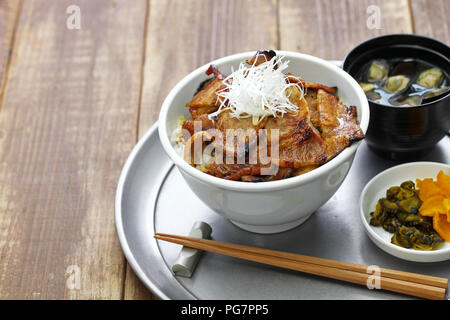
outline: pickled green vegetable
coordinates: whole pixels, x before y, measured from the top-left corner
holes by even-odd
[[[377,227],[382,227],[387,231],[393,234],[391,241],[394,244],[405,248],[409,248],[417,250],[436,250],[445,242],[433,228],[431,217],[424,217],[419,214],[419,209],[421,205],[421,201],[418,194],[418,190],[416,190],[414,182],[410,181],[405,181],[399,186],[393,186],[386,191],[386,197],[379,199],[375,209],[371,214],[370,224]]]

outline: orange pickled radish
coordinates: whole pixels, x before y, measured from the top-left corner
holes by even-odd
[[[438,175],[436,184],[445,194],[447,198],[450,198],[450,176],[445,174],[443,174],[445,173],[441,170]]]
[[[447,219],[446,215],[442,214],[436,214],[433,218],[433,227],[436,232],[446,241],[450,241],[450,223]]]
[[[428,198],[433,196],[442,194],[442,192],[439,186],[437,186],[435,182],[431,178],[427,178],[422,181],[419,179],[416,180],[417,185],[419,189],[419,196],[422,201],[424,201]]]
[[[422,204],[419,209],[419,213],[423,216],[433,217],[433,227],[445,241],[450,241],[450,176],[445,174],[442,169],[437,176],[437,182],[430,178],[428,178],[423,180],[417,179],[416,183],[419,190],[419,196],[422,201]]]
[[[450,222],[450,200],[449,198],[445,198],[447,199],[444,199],[443,203],[444,209],[447,210],[443,212],[447,215],[447,221]]]
[[[446,213],[446,211],[443,202],[445,200],[443,196],[441,195],[434,195],[426,199],[425,197],[425,199],[419,209],[419,213],[423,216],[429,216],[433,217],[436,214],[442,214]]]

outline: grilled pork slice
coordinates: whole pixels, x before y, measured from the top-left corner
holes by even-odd
[[[317,83],[309,82],[305,81],[298,77],[294,76],[290,73],[288,73],[287,76],[287,81],[290,83],[297,83],[301,86],[308,89],[312,89],[314,90],[321,89],[333,94],[337,92],[337,87],[330,87]]]
[[[359,126],[355,107],[348,107],[338,101],[338,99],[334,96],[319,88],[317,95],[317,107],[320,118],[320,126],[322,133],[322,137],[325,143],[326,149],[326,161],[330,160],[351,144],[352,142],[360,140],[364,138],[364,134]]]
[[[282,116],[274,117],[268,117],[264,127],[267,131],[267,135],[269,143],[271,140],[271,130],[279,130],[279,139],[281,140],[287,138],[291,136],[295,133],[296,127],[300,120],[308,117],[309,113],[307,105],[308,105],[301,92],[297,87],[289,87],[286,91],[286,95],[289,99],[291,103],[297,106],[298,108],[297,112],[288,112]]]
[[[216,93],[217,91],[225,88],[226,87],[221,78],[215,78],[207,84],[206,84],[204,88],[200,90],[186,106],[186,107],[191,108],[210,107],[215,106],[217,107],[221,104]]]
[[[241,129],[245,130],[250,129],[254,129],[256,130],[263,127],[261,126],[264,124],[258,124],[254,125],[251,117],[245,118],[240,118],[232,117],[231,115],[231,111],[227,110],[226,110],[217,115],[217,128],[225,132],[226,129]]]
[[[269,61],[276,56],[276,55],[275,51],[271,50],[265,50],[263,51],[257,51],[257,53],[251,59],[247,61],[247,64],[257,66],[268,61]]]
[[[193,98],[186,106],[191,109],[191,114],[197,110],[194,109],[203,108],[204,113],[210,113],[215,111],[221,102],[218,98],[216,92],[223,89],[227,87],[223,82],[224,76],[220,72],[215,65],[211,65],[206,72],[207,76],[213,74],[214,76],[211,80],[207,82],[202,84],[199,88],[200,90],[195,94]],[[196,116],[201,115],[196,112]],[[206,112],[207,109],[210,112]]]
[[[217,127],[221,132],[223,138],[222,143],[224,154],[228,155],[232,155],[236,157],[246,157],[251,147],[256,149],[258,130],[262,128],[264,121],[255,125],[252,122],[252,118],[236,118],[231,116],[231,112],[229,110],[225,110],[217,116]],[[217,140],[215,144],[219,144]]]
[[[251,165],[253,164],[222,164],[212,163],[205,166],[205,172],[211,175],[229,180],[241,180],[241,176],[256,176],[260,175],[261,171],[261,166],[257,164]]]
[[[266,125],[266,129],[280,129],[278,153],[279,152],[278,158],[273,149],[271,147],[271,157],[278,160],[279,167],[285,167],[298,168],[322,164],[325,160],[325,147],[319,131],[313,125],[310,120],[310,111],[307,103],[304,97],[296,87],[289,87],[292,91],[288,96],[292,103],[296,104],[298,108],[297,112],[285,114],[284,116],[269,120]]]
[[[317,90],[307,90],[306,94],[305,95],[305,99],[307,103],[311,122],[314,126],[314,127],[320,131],[320,116],[317,107]]]
[[[182,128],[182,129],[186,130],[190,133],[191,137],[195,132],[195,129],[197,129],[197,131],[205,131],[207,130],[216,128],[216,122],[208,117],[208,114],[202,114],[194,119],[194,120],[187,120],[183,123]],[[198,121],[198,128],[195,128],[195,122],[196,121]],[[187,140],[185,137],[185,141]]]
[[[203,115],[207,115],[216,111],[219,108],[216,106],[202,106],[204,107],[200,107],[190,108],[189,111],[193,119],[195,119]]]
[[[295,133],[297,125],[301,118],[298,114],[292,113],[288,113],[283,116],[274,118],[275,117],[269,117],[264,127],[267,131],[268,142],[272,141],[271,140],[271,134],[272,130],[278,130],[279,139],[286,139],[290,137]]]
[[[319,132],[314,127],[308,119],[303,119],[298,122],[293,135],[284,139],[280,139],[279,154],[279,167],[287,167],[298,168],[323,164],[326,160],[326,148],[324,142],[321,137]],[[271,156],[274,157],[273,151]]]

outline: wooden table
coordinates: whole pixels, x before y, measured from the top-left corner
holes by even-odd
[[[387,33],[420,33],[450,43],[450,0],[248,0],[76,0],[0,0],[0,299],[145,299],[153,297],[134,275],[122,253],[114,226],[114,198],[116,185],[124,161],[139,138],[157,118],[161,103],[173,85],[193,69],[214,59],[234,53],[267,48],[297,51],[329,59],[342,59],[354,45],[371,37]],[[80,9],[80,29],[74,28],[73,11],[69,6],[74,4]],[[372,23],[378,7],[381,14],[378,29]]]

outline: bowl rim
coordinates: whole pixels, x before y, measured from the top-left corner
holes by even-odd
[[[439,40],[426,36],[417,34],[401,33],[395,33],[389,34],[382,35],[365,40],[359,43],[350,50],[346,55],[343,60],[342,64],[342,68],[347,72],[345,65],[349,56],[361,47],[370,43],[377,40],[388,38],[400,37],[404,38],[419,39],[425,39],[436,43],[444,47],[446,47],[450,50],[450,46]],[[450,97],[450,92],[449,92],[440,98],[427,103],[415,106],[396,106],[378,103],[374,101],[369,101],[369,104],[372,104],[377,107],[381,107],[397,109],[418,109],[430,107]],[[426,49],[440,55],[444,58],[450,61],[450,59],[443,54],[434,50],[431,50],[419,44],[411,44],[407,46],[412,46]],[[400,44],[397,46],[401,46],[404,44]]]
[[[161,142],[164,149],[171,159],[180,169],[194,178],[203,182],[222,189],[250,192],[271,191],[286,189],[311,181],[338,166],[355,153],[362,141],[355,142],[331,160],[315,169],[302,175],[285,179],[275,181],[256,183],[252,183],[227,180],[209,175],[189,165],[174,149],[167,134],[166,119],[173,100],[175,96],[187,83],[200,74],[204,74],[210,64],[220,65],[235,60],[242,61],[251,57],[255,54],[254,50],[241,53],[234,54],[210,62],[196,69],[187,75],[174,86],[165,99],[162,105],[158,120],[159,124],[158,129]],[[277,55],[285,56],[288,59],[300,59],[315,63],[332,70],[348,82],[355,91],[360,104],[360,126],[365,135],[366,134],[370,118],[369,104],[364,92],[355,79],[342,69],[331,63],[320,58],[301,53],[276,50]]]
[[[425,166],[423,165],[446,167],[450,170],[450,165],[444,163],[427,161],[419,161],[417,162],[410,162],[394,166],[382,171],[373,177],[365,186],[361,193],[359,201],[360,217],[366,231],[369,235],[369,238],[374,239],[378,242],[389,248],[393,252],[398,252],[399,255],[393,253],[389,253],[400,258],[405,256],[416,257],[426,257],[433,258],[450,253],[450,248],[444,250],[422,251],[405,248],[395,245],[387,241],[374,231],[372,226],[367,221],[365,216],[365,212],[363,206],[363,200],[365,197],[369,188],[376,180],[385,175],[404,167]]]

